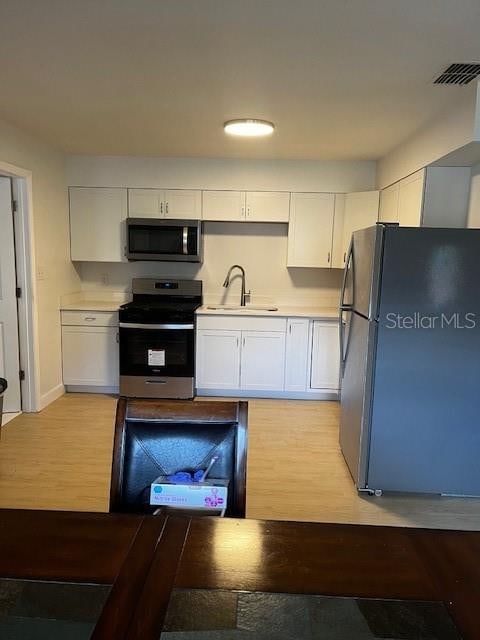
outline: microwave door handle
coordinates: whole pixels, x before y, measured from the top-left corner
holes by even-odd
[[[185,226],[183,228],[183,253],[184,255],[188,255],[188,228],[189,227]]]

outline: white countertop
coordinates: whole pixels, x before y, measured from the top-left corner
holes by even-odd
[[[118,311],[119,307],[122,303],[117,301],[83,300],[79,300],[79,301],[62,304],[61,303],[60,310],[65,311],[81,311],[114,312]]]
[[[337,319],[339,315],[338,309],[331,307],[297,307],[279,306],[277,311],[273,311],[249,309],[248,305],[242,309],[236,308],[209,309],[207,305],[205,305],[196,310],[197,315],[206,315],[247,316],[276,317],[303,317],[317,319]],[[221,306],[219,305],[208,305],[211,306]]]

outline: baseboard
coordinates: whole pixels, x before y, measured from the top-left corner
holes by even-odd
[[[66,392],[71,393],[87,393],[108,394],[119,395],[119,386],[101,386],[79,385],[67,385],[65,388]]]
[[[3,413],[2,418],[1,425],[4,426],[10,422],[15,418],[19,416],[23,412],[10,412],[8,413]]]
[[[196,389],[196,396],[213,397],[221,396],[222,397],[256,398],[277,399],[306,400],[328,400],[326,401],[338,400],[339,396],[338,392],[333,390],[298,392],[276,391],[249,391],[218,389],[201,389]]]
[[[65,394],[65,386],[61,383],[40,397],[40,401],[39,410],[42,410],[51,403],[60,397]]]

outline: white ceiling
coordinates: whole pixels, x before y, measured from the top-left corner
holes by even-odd
[[[70,153],[184,156],[329,159],[375,159],[385,154],[462,94],[462,88],[432,86],[431,80],[450,62],[480,60],[480,1],[474,0],[44,0],[0,0],[0,117],[32,132]],[[274,121],[278,127],[273,137],[262,140],[231,139],[223,133],[222,122],[237,117],[256,117]]]

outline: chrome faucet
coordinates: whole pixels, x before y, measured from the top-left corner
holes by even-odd
[[[246,292],[245,289],[245,271],[243,267],[237,264],[231,266],[223,283],[223,287],[227,288],[230,284],[230,280],[231,274],[234,269],[239,269],[241,273],[242,284],[241,285],[241,297],[240,306],[246,306],[246,298],[250,296],[250,291]]]

